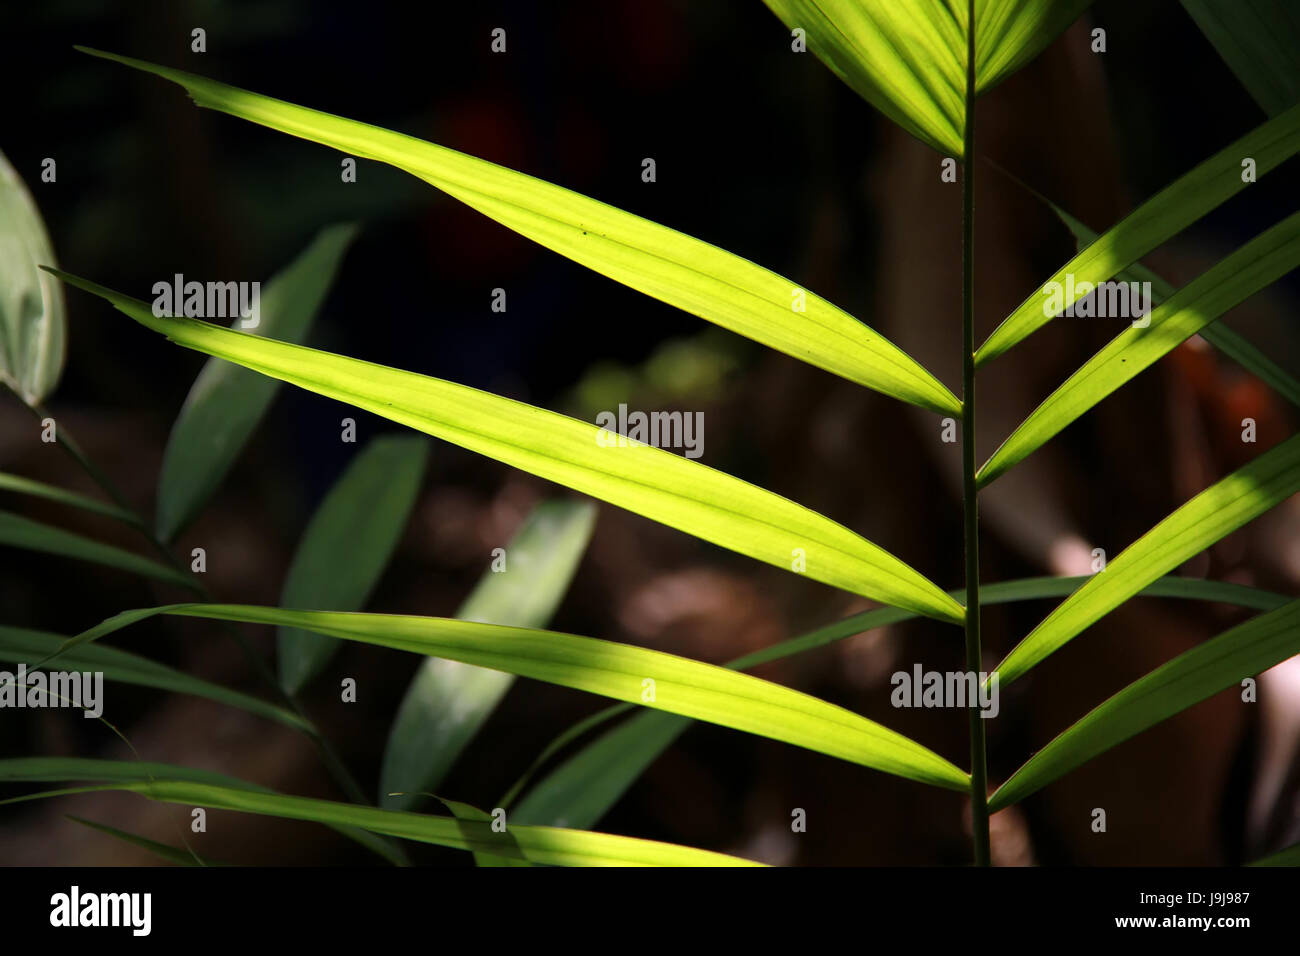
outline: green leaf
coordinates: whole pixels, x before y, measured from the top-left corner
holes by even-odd
[[[310,731],[310,725],[297,714],[259,699],[189,675],[162,664],[129,652],[104,645],[83,644],[60,651],[67,639],[63,636],[46,632],[0,625],[0,660],[31,665],[58,653],[64,669],[101,672],[106,680],[198,696],[276,721],[299,730]]]
[[[56,264],[51,242],[36,204],[4,154],[0,152],[0,380],[30,405],[41,402],[56,386],[63,367],[65,355],[66,322],[62,289],[36,267]]]
[[[1200,330],[1199,335],[1212,346],[1250,372],[1293,404],[1300,406],[1300,383],[1246,339],[1222,322],[1213,322]],[[1138,262],[1117,274],[1118,281],[1150,282],[1153,304],[1159,305],[1176,293],[1174,286],[1153,271]],[[1043,199],[1074,234],[1082,249],[1097,238],[1097,233],[1053,203]]]
[[[137,783],[126,783],[39,794],[17,799],[22,800],[53,797],[72,792],[126,791],[138,793],[153,800],[329,824],[336,827],[355,827],[386,835],[465,850],[502,854],[509,849],[487,823],[440,817],[180,780],[161,779]],[[533,863],[570,866],[753,866],[762,864],[718,853],[648,840],[577,830],[519,826],[510,830],[523,858]]]
[[[295,552],[280,599],[281,605],[347,611],[360,609],[369,598],[404,531],[419,490],[428,455],[428,442],[417,435],[375,437],[351,462],[315,512]],[[278,634],[278,655],[281,684],[289,695],[298,694],[328,663],[340,646],[333,639],[293,628],[281,628]]]
[[[497,832],[489,827],[488,832],[507,848],[504,856],[477,849],[473,851],[476,867],[497,867],[530,866],[526,855],[522,852],[507,825],[505,831]],[[439,801],[443,803],[458,820],[474,821],[491,823],[492,817],[484,811],[468,804],[440,797]],[[476,829],[476,833],[483,834],[482,828]],[[468,839],[471,834],[464,834]]]
[[[176,847],[133,834],[114,827],[69,814],[66,818],[81,825],[106,834],[126,843],[142,848],[171,863],[183,866],[209,866],[214,864],[199,857],[193,850]]]
[[[527,823],[593,827],[664,750],[692,723],[689,719],[658,711],[648,710],[611,729],[546,775],[511,812],[512,819]],[[726,667],[742,670],[813,649],[876,628],[917,617],[913,614],[888,607],[854,615],[732,661]],[[1153,582],[1140,592],[1145,596],[1217,601],[1267,611],[1288,603],[1284,596],[1244,586],[1203,580],[1166,577]],[[1033,578],[981,586],[981,604],[988,605],[1067,595],[1092,578],[1085,576],[1064,578]],[[537,769],[571,741],[628,709],[620,705],[594,715],[571,728],[549,745],[501,804],[507,807]],[[962,598],[965,592],[955,591],[953,597]]]
[[[976,475],[979,486],[984,487],[1032,453],[1100,401],[1230,309],[1300,265],[1300,213],[1295,213],[1235,251],[1192,281],[1149,314],[1147,327],[1128,326],[1059,387],[1007,438]]]
[[[1066,274],[1073,274],[1076,290],[1084,283],[1096,284],[1111,278],[1246,187],[1243,177],[1242,159],[1249,157],[1256,161],[1256,178],[1261,177],[1300,150],[1300,104],[1253,130],[1153,196],[1064,265],[1048,282],[1036,290],[996,328],[975,354],[978,368],[1015,346],[1055,317],[1045,314],[1043,289],[1051,289],[1053,282],[1066,289]],[[1077,295],[1062,297],[1062,310],[1078,299]]]
[[[1056,608],[1010,652],[997,669],[1003,688],[1160,576],[1300,490],[1300,434],[1286,440],[1192,498],[1141,537]]]
[[[194,585],[184,574],[170,567],[119,548],[92,540],[71,532],[44,524],[12,513],[0,511],[0,544],[48,553],[104,565],[194,591]]]
[[[311,349],[251,336],[187,318],[155,317],[146,304],[60,272],[64,281],[106,298],[131,318],[187,347],[218,356],[417,429],[783,569],[789,569],[796,549],[802,549],[808,578],[956,624],[963,620],[963,608],[914,569],[845,527],[770,492],[661,449],[629,441],[626,447],[618,447],[610,432],[587,423],[453,383]]]
[[[438,789],[448,770],[498,704],[515,679],[512,674],[479,668],[448,659],[428,658],[421,665],[405,695],[391,727],[381,769],[381,805],[403,810],[414,806],[422,792]],[[545,627],[565,593],[590,538],[596,512],[590,502],[552,501],[538,504],[506,547],[504,571],[489,570],[454,616],[463,620],[523,627]]]
[[[909,133],[946,155],[961,159],[965,126],[968,0],[775,0],[764,1],[790,29],[804,29],[809,49],[856,92]],[[1091,0],[976,0],[976,93],[985,91],[1028,62],[1090,6]]]
[[[1264,858],[1253,862],[1247,865],[1254,867],[1293,867],[1300,866],[1300,842]]]
[[[34,757],[0,759],[0,782],[20,783],[25,782],[110,781],[119,784],[149,786],[160,780],[179,781],[226,790],[244,790],[274,795],[274,790],[213,771],[163,763],[140,761],[120,761],[92,758]],[[368,830],[345,824],[328,824],[336,831],[397,865],[405,865],[404,854],[391,841]],[[9,800],[0,800],[0,805],[18,802],[29,798],[21,797]]]
[[[197,514],[220,485],[265,414],[277,390],[279,383],[217,359],[208,360],[196,379],[173,426],[164,455],[158,486],[156,524],[159,537],[166,542],[172,540]],[[357,230],[350,224],[325,227],[296,259],[267,283],[260,300],[259,324],[252,334],[298,343],[305,338],[331,285],[340,262]]]
[[[990,813],[1014,804],[1100,754],[1197,703],[1266,670],[1300,652],[1300,599],[1246,622],[1178,656],[1108,699],[1041,749],[992,795],[989,805]]]
[[[357,156],[387,163],[409,172],[520,234],[634,289],[849,380],[919,406],[946,414],[959,413],[960,403],[937,379],[886,339],[837,307],[785,278],[719,248],[551,183],[409,136],[280,101],[191,74],[124,57],[78,47],[85,52],[155,74],[184,86],[199,106],[211,108]],[[796,311],[796,292],[803,294],[803,311]]]
[[[1274,116],[1300,101],[1300,16],[1292,0],[1182,0],[1185,9],[1249,93],[1268,115]]]
[[[555,632],[428,617],[293,610],[242,605],[187,604],[123,612],[71,640],[74,647],[157,613],[221,620],[302,627],[339,638],[477,665],[679,714],[791,744],[916,781],[963,791],[969,785],[967,774],[923,746],[876,723],[815,697],[734,671],[653,650]]]
[[[0,490],[12,491],[42,498],[114,518],[133,527],[140,527],[140,522],[134,514],[113,504],[104,502],[51,485],[8,473],[0,473]]]

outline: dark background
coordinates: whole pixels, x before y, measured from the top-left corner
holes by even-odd
[[[308,340],[315,346],[472,385],[585,417],[632,395],[709,409],[706,461],[845,521],[947,586],[960,582],[960,505],[927,464],[911,424],[879,395],[860,399],[874,430],[831,439],[852,451],[829,468],[807,436],[853,402],[829,378],[619,285],[519,237],[400,171],[359,159],[357,183],[340,183],[339,153],[195,107],[175,85],[73,51],[74,42],[201,73],[248,89],[407,132],[556,182],[714,243],[800,281],[875,326],[875,282],[907,268],[884,235],[870,180],[873,157],[900,147],[888,124],[813,58],[790,54],[788,30],[759,2],[560,2],[556,3],[46,2],[7,9],[3,149],[39,203],[63,268],[140,298],[171,274],[266,280],[327,224],[352,219],[363,226]],[[1109,31],[1100,92],[1035,101],[1031,71],[992,94],[1031,132],[997,162],[1048,192],[1052,168],[1092,189],[1091,225],[1100,228],[1264,118],[1177,2],[1098,1],[1084,20]],[[695,727],[602,824],[601,828],[762,855],[768,826],[794,806],[817,807],[820,834],[788,858],[807,863],[959,863],[966,857],[957,799],[759,741]],[[779,580],[743,559],[602,506],[596,540],[554,627],[720,661],[860,608],[812,582]],[[395,427],[306,392],[284,389],[224,487],[177,548],[208,547],[211,589],[224,600],[275,603],[287,560],[308,516],[357,447],[337,441],[339,418],[352,414],[364,439]],[[62,384],[48,403],[147,516],[167,431],[203,359],[139,328],[91,297],[68,290],[69,352]],[[1190,761],[1209,733],[1221,758],[1206,782],[1133,780],[1128,834],[1103,848],[1064,834],[1072,811],[1031,799],[1012,837],[1029,849],[1007,862],[1233,862],[1244,850],[1244,809],[1257,730],[1253,715],[1165,742],[1172,759]],[[449,615],[533,500],[564,492],[437,442],[417,516],[370,609]],[[1081,423],[1059,439],[1070,470],[1062,505],[1114,554],[1179,502],[1172,476],[1193,468],[1163,424],[1146,438]],[[211,766],[297,792],[334,795],[302,741],[274,744],[242,724],[213,739],[200,704],[158,727],[162,695],[125,689],[117,724],[182,763]],[[123,608],[157,603],[161,594],[122,574],[7,550],[0,554],[4,622],[72,634]],[[371,789],[388,721],[415,663],[403,656],[349,647],[307,704]],[[489,803],[557,731],[598,704],[575,693],[521,683],[449,782],[449,795]],[[992,755],[995,779],[1097,700],[1150,668],[1135,661],[1095,678],[1072,658],[1045,678],[1071,686],[1073,713],[1007,712]],[[965,764],[962,717],[892,713],[866,684],[842,681],[834,658],[766,674],[868,713]],[[19,862],[147,862],[41,807],[8,810],[0,828]],[[1224,254],[1298,207],[1294,162],[1200,221],[1184,238]],[[315,827],[280,825],[271,841],[252,828],[205,839],[211,855],[237,862],[350,862],[355,850]],[[121,635],[121,644],[252,691],[257,682],[199,626],[185,643],[153,623]],[[4,752],[124,756],[99,724],[39,716],[0,724]],[[4,469],[90,491],[11,399],[2,414]],[[674,394],[647,364],[667,343],[703,359],[705,385]],[[638,619],[660,578],[695,588],[696,602],[658,631]],[[1151,665],[1235,619],[1222,610],[1202,636],[1183,609],[1145,624],[1170,638]],[[986,581],[1050,571],[1000,539],[989,527]],[[1069,234],[1049,223],[1023,258],[1044,276],[1072,253]],[[1278,362],[1299,368],[1294,327],[1265,315],[1253,326]],[[1026,633],[1048,607],[989,613],[993,649]],[[342,673],[368,676],[362,714],[341,712],[330,689]],[[1104,765],[1105,779],[1127,778],[1152,761],[1130,746]],[[1251,553],[1214,569],[1256,568],[1254,582],[1284,589],[1290,582]],[[1211,787],[1197,812],[1161,828],[1188,786]],[[954,651],[931,625],[899,629],[939,657]],[[957,191],[935,219],[918,212],[911,229],[951,228],[959,213]],[[1210,402],[1233,373],[1203,383],[1188,373],[1190,404]],[[1076,776],[1053,786],[1089,807],[1098,803]],[[1081,346],[1045,373],[1059,380],[1092,353]],[[977,260],[977,282],[998,285],[997,256]],[[941,333],[959,350],[959,298]],[[55,522],[67,516],[13,500],[6,505]],[[1284,435],[1295,421],[1269,401],[1266,412]],[[507,29],[508,53],[491,54],[489,32]],[[1211,450],[1209,480],[1237,465]],[[45,156],[57,158],[57,184],[38,181]],[[492,288],[508,289],[508,312],[489,311]],[[1017,189],[986,166],[978,172],[1008,196]],[[190,52],[191,28],[207,29],[207,53]],[[641,182],[641,158],[656,159],[657,183]],[[125,807],[132,797],[102,797],[91,809]],[[1294,304],[1294,276],[1271,293]],[[980,316],[985,335],[1004,311]],[[1007,289],[1013,306],[1032,286]]]

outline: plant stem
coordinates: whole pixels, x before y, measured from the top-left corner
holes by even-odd
[[[979,675],[981,668],[977,484],[976,479],[976,415],[974,319],[974,226],[973,217],[975,114],[975,2],[969,0],[968,11],[966,89],[962,176],[963,190],[962,226],[963,274],[963,390],[962,457],[966,602],[965,626],[966,664],[968,671]],[[985,731],[978,700],[969,701],[968,712],[971,758],[971,810],[974,860],[976,866],[988,866],[990,862]]]

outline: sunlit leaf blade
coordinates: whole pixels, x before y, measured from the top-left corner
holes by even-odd
[[[195,677],[144,657],[109,646],[89,643],[59,651],[66,640],[62,635],[0,625],[0,660],[31,665],[58,653],[62,669],[101,672],[105,680],[153,688],[201,697],[271,719],[299,730],[308,730],[309,726],[298,714],[254,697]]]
[[[1108,699],[1041,749],[995,792],[990,801],[990,812],[1014,804],[1100,754],[1218,692],[1266,670],[1300,652],[1300,601],[1292,601],[1283,607],[1246,622],[1178,656]]]
[[[1256,160],[1256,177],[1262,176],[1300,150],[1300,105],[1295,106],[1242,137],[1153,196],[1064,265],[1006,318],[977,350],[976,361],[979,367],[1010,349],[1053,319],[1043,309],[1048,297],[1042,292],[1056,282],[1065,290],[1067,273],[1073,275],[1076,289],[1083,283],[1105,282],[1249,185],[1243,181],[1243,158]],[[1065,295],[1061,303],[1062,310],[1078,298]]]
[[[1208,343],[1254,375],[1294,405],[1300,406],[1300,383],[1248,340],[1221,322],[1214,322],[1200,329],[1199,335]],[[1153,305],[1159,305],[1176,293],[1175,287],[1156,273],[1140,263],[1136,263],[1116,275],[1118,281],[1150,282]],[[1062,209],[1047,201],[1049,205],[1073,233],[1082,248],[1097,239],[1097,233]]]
[[[192,590],[194,585],[184,574],[168,566],[114,546],[95,541],[80,535],[14,514],[0,511],[0,544],[37,551],[99,564]]]
[[[89,781],[148,786],[158,780],[182,781],[227,790],[241,789],[269,794],[275,793],[265,787],[209,770],[156,762],[60,757],[0,758],[0,782],[16,783]],[[405,865],[405,856],[390,840],[371,831],[346,824],[338,825],[330,824],[331,828],[396,865]],[[16,802],[25,798],[17,798],[0,803]]]
[[[1293,867],[1300,866],[1300,842],[1252,863],[1248,866],[1267,867]]]
[[[280,599],[281,605],[347,611],[363,607],[381,576],[407,524],[419,490],[428,455],[429,442],[418,435],[399,435],[374,438],[350,463],[315,512],[296,549]],[[281,628],[276,639],[281,684],[288,694],[298,694],[326,665],[340,647],[337,641],[321,635],[292,628]]]
[[[1295,435],[1190,499],[1135,542],[1053,611],[1011,651],[997,669],[1003,688],[1160,576],[1300,490],[1300,435]]]
[[[892,555],[841,525],[770,492],[662,449],[631,442],[619,448],[611,433],[584,422],[450,382],[230,330],[191,319],[158,317],[143,303],[59,271],[65,281],[103,297],[133,319],[183,345],[231,361],[417,429],[770,564],[789,570],[799,548],[808,578],[957,624],[964,618],[961,606],[926,578]]]
[[[169,542],[193,519],[224,479],[270,405],[278,388],[277,382],[215,358],[206,363],[196,379],[173,426],[164,455],[157,493],[156,527],[159,537]],[[251,333],[289,342],[303,341],[331,285],[340,262],[357,230],[352,224],[324,228],[296,259],[267,283],[261,294],[259,324]]]
[[[1148,327],[1129,325],[1060,386],[1012,433],[977,473],[977,482],[983,488],[1055,436],[1077,418],[1218,317],[1300,265],[1300,214],[1296,212],[1249,242],[1193,280],[1148,315]]]
[[[849,380],[919,406],[950,414],[960,410],[959,402],[937,379],[886,339],[851,316],[793,282],[722,249],[548,182],[409,136],[291,104],[191,74],[116,55],[79,49],[168,79],[185,87],[198,105],[214,109],[358,156],[388,163],[413,174],[520,234],[634,289]]]
[[[52,277],[40,271],[37,266],[56,264],[50,240],[36,204],[4,154],[0,152],[0,380],[30,404],[42,401],[54,388],[61,373],[65,356],[66,323],[62,290]]]
[[[965,122],[968,0],[764,0],[768,7],[790,28],[803,30],[808,48],[856,92],[902,128],[945,155],[962,158]],[[1092,0],[976,0],[976,92],[992,87],[1036,56],[1089,6]]]
[[[352,827],[379,834],[465,850],[502,854],[508,851],[489,824],[450,817],[432,816],[185,780],[159,779],[146,782],[117,784],[30,795],[17,800],[51,798],[74,792],[127,791],[158,801],[328,824],[337,828]],[[546,865],[577,866],[756,866],[762,864],[722,854],[666,843],[588,831],[522,826],[510,828],[520,853],[530,862]]]
[[[1272,117],[1300,101],[1300,11],[1291,0],[1182,0],[1185,9],[1256,102]]]
[[[976,88],[981,94],[1027,64],[1068,27],[1092,4],[1092,0],[976,0]]]
[[[692,724],[689,719],[658,711],[643,712],[607,731],[547,774],[512,810],[512,818],[528,823],[587,827],[594,826],[663,751]],[[741,670],[811,650],[869,630],[917,617],[910,613],[887,607],[857,614],[734,660],[725,666]],[[1141,595],[1223,602],[1269,612],[1288,603],[1285,596],[1245,586],[1204,580],[1167,577],[1156,580],[1142,590]],[[1086,577],[1036,578],[982,585],[980,603],[989,605],[1067,595],[1092,578]],[[573,740],[627,710],[617,705],[579,723],[551,743],[502,804],[508,806],[536,770]]]
[[[915,0],[906,4],[881,0],[764,0],[768,7],[791,29],[805,30],[808,48],[852,89],[909,133],[946,155],[961,158],[965,112],[967,0]]]
[[[499,832],[489,827],[488,832],[507,848],[504,856],[477,849],[473,851],[476,866],[485,867],[497,867],[530,866],[528,859],[520,849],[507,824],[506,828]],[[445,805],[458,820],[492,823],[493,816],[471,805],[439,796],[439,801]],[[477,827],[474,835],[481,835],[484,831]],[[467,839],[471,836],[466,834]]]
[[[101,501],[45,483],[7,473],[0,473],[0,490],[26,494],[42,498],[114,518],[124,523],[139,527],[139,522],[134,514],[113,504]]]
[[[380,774],[382,806],[407,810],[418,802],[420,793],[438,789],[447,771],[500,702],[514,680],[514,675],[440,658],[425,659],[407,691],[391,727]],[[463,620],[522,627],[545,627],[562,598],[588,542],[595,521],[595,509],[589,502],[551,501],[538,505],[505,548],[505,571],[488,570],[455,616]]]
[[[653,650],[555,632],[430,617],[310,611],[228,604],[187,604],[139,610],[115,616],[73,639],[74,645],[95,639],[152,614],[161,613],[210,619],[302,627],[339,638],[468,663],[682,715],[791,744],[916,781],[962,791],[969,785],[967,774],[920,744],[854,713],[804,693],[728,669]]]
[[[204,860],[191,850],[177,847],[137,835],[111,826],[68,814],[67,819],[110,836],[125,843],[136,846],[174,864],[184,866],[206,866],[215,865],[210,861]]]

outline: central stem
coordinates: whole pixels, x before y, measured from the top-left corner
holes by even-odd
[[[963,387],[962,458],[966,595],[965,636],[967,670],[979,675],[981,667],[977,484],[976,479],[976,413],[974,319],[974,227],[973,219],[975,114],[975,3],[970,0],[968,7],[968,28],[962,181],[963,185],[963,360],[962,365]],[[969,702],[968,713],[971,756],[971,798],[974,860],[977,867],[990,864],[985,732],[978,700]]]

